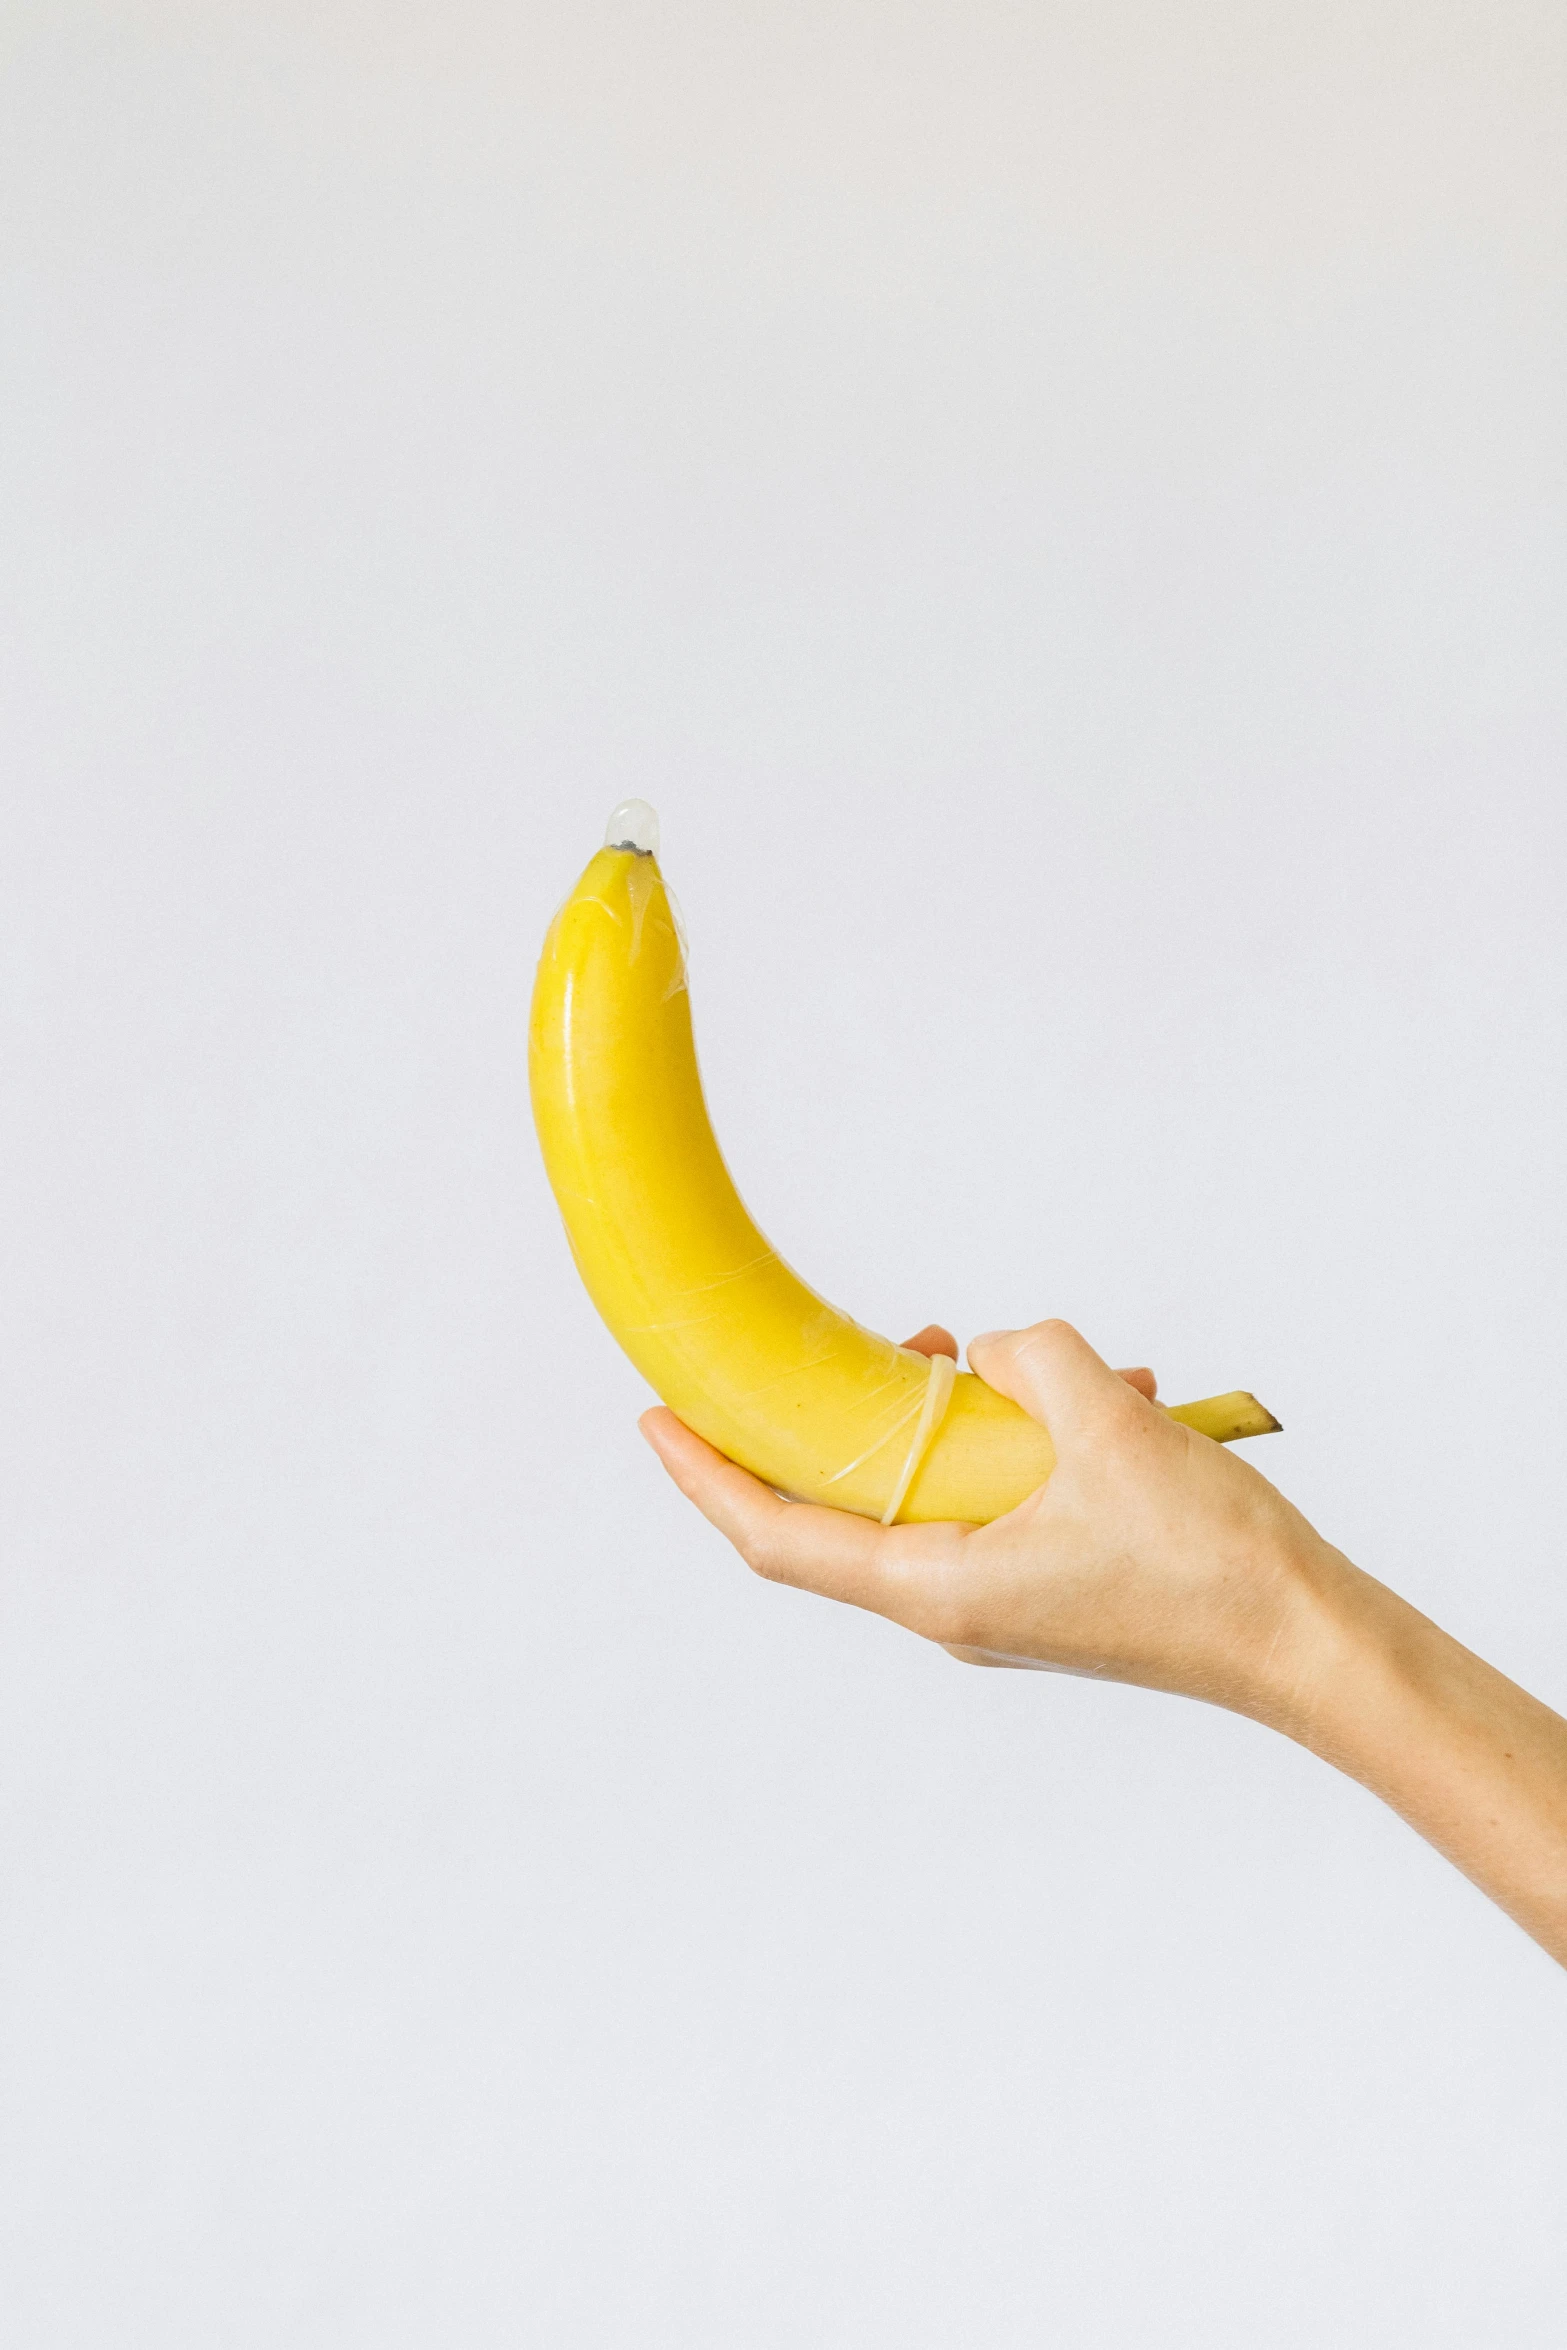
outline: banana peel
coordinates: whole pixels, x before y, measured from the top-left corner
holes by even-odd
[[[750,1217],[727,1170],[706,1110],[693,1039],[683,929],[658,865],[656,817],[635,801],[612,815],[607,844],[590,862],[551,925],[538,969],[530,1023],[530,1086],[540,1146],[578,1271],[606,1326],[651,1386],[688,1426],[778,1491],[884,1521],[988,1521],[1012,1509],[1049,1477],[1056,1457],[1047,1430],[972,1373],[881,1338],[823,1299],[783,1262]],[[1240,1391],[1172,1408],[1171,1416],[1220,1443],[1276,1430],[1279,1422],[1249,1394]]]

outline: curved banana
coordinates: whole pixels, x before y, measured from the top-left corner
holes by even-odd
[[[1013,1507],[1050,1475],[1056,1457],[1046,1430],[976,1376],[876,1337],[822,1299],[789,1270],[751,1220],[727,1172],[707,1116],[693,1043],[682,930],[657,864],[657,817],[640,802],[615,810],[607,838],[551,924],[538,970],[530,1026],[531,1095],[543,1156],[579,1272],[608,1329],[664,1401],[695,1431],[778,1490],[885,1521],[990,1520]],[[1251,1396],[1237,1393],[1176,1409],[1174,1416],[1223,1442],[1279,1425]]]

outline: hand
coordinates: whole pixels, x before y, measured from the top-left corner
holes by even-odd
[[[676,1482],[760,1574],[879,1612],[969,1661],[1096,1675],[1199,1697],[1272,1724],[1382,1796],[1562,1963],[1567,1965],[1567,1723],[1329,1547],[1292,1506],[1245,1462],[1157,1410],[1151,1373],[1111,1371],[1075,1331],[1059,1321],[971,1341],[972,1368],[1048,1426],[1058,1455],[1052,1477],[1010,1514],[982,1527],[952,1524],[882,1527],[843,1512],[784,1501],[658,1408],[641,1426]],[[908,1343],[926,1354],[958,1352],[950,1333],[933,1326]]]
[[[679,1486],[760,1575],[873,1610],[942,1645],[963,1662],[1036,1667],[1141,1683],[1275,1719],[1301,1666],[1294,1634],[1313,1586],[1350,1567],[1250,1465],[1160,1412],[1150,1371],[1113,1372],[1071,1327],[1057,1320],[972,1341],[970,1366],[1049,1428],[1059,1457],[1052,1477],[1014,1511],[988,1525],[880,1526],[840,1511],[783,1501],[659,1408],[643,1416],[642,1429]],[[955,1339],[934,1325],[907,1343],[922,1353],[958,1355]]]

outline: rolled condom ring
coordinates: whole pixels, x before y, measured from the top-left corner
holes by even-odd
[[[578,1270],[607,1327],[659,1396],[697,1433],[778,1491],[883,1521],[990,1520],[1013,1507],[1048,1478],[1056,1458],[1047,1430],[972,1373],[884,1340],[823,1299],[784,1263],[749,1216],[726,1168],[707,1114],[692,1036],[684,929],[658,865],[658,817],[645,802],[625,801],[612,814],[606,839],[551,923],[537,974],[530,1026],[530,1084],[541,1150]],[[1226,1440],[1278,1425],[1252,1397],[1238,1393],[1175,1409],[1173,1416]]]
[[[938,1353],[930,1358],[930,1372],[916,1432],[897,1483],[881,1518],[883,1526],[895,1523],[903,1501],[925,1455],[938,1432],[950,1400],[957,1375],[957,1364],[951,1357]]]

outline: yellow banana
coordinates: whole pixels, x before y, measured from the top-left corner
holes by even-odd
[[[579,1272],[608,1329],[664,1401],[707,1441],[780,1491],[885,1521],[989,1520],[1012,1508],[1049,1476],[1056,1458],[1046,1430],[975,1375],[885,1341],[825,1302],[788,1268],[752,1222],[725,1167],[707,1115],[692,1038],[683,933],[657,863],[657,817],[634,801],[614,811],[607,838],[550,926],[537,975],[530,1028],[531,1095],[543,1156]],[[1236,1393],[1176,1408],[1173,1416],[1223,1442],[1279,1425],[1250,1395]]]

